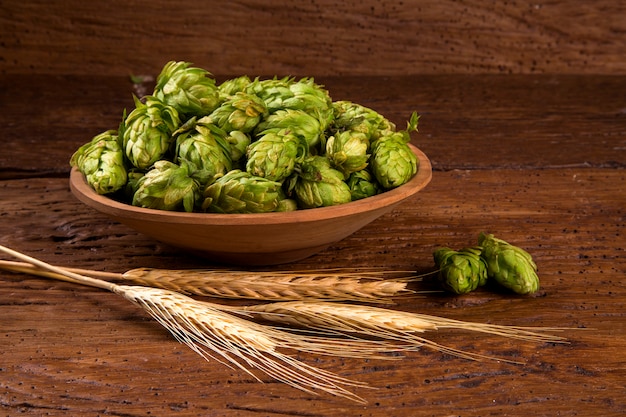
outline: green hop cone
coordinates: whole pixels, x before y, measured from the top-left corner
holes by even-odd
[[[220,102],[219,92],[214,79],[209,72],[201,68],[191,67],[191,63],[179,61],[170,61],[163,68],[157,79],[155,89],[153,95],[165,103],[175,108],[181,115],[198,116],[204,116],[216,109]]]
[[[286,108],[297,110],[303,110],[318,119],[321,131],[325,131],[330,125],[334,118],[334,111],[332,105],[332,100],[327,90],[320,85],[315,83],[314,78],[304,78],[291,84],[290,89],[294,95],[292,98],[285,100],[284,104]]]
[[[312,208],[330,206],[350,202],[352,198],[350,189],[344,181],[344,177],[341,172],[332,168],[329,160],[323,156],[312,156],[303,161],[300,167],[300,171],[293,187],[299,205],[304,208]]]
[[[319,142],[324,133],[319,122],[319,120],[303,110],[296,110],[286,109],[284,110],[279,110],[270,115],[266,118],[257,126],[256,131],[261,132],[277,131],[285,129],[289,129],[293,134],[302,138],[306,141],[310,150],[314,148]]]
[[[125,201],[132,202],[134,195],[139,187],[140,181],[146,173],[140,171],[130,170],[128,173],[128,180],[123,189],[123,194],[125,198]]]
[[[178,165],[166,160],[160,160],[155,163],[153,168],[140,178],[137,184],[137,190],[133,197],[132,204],[135,206],[163,210],[192,212],[201,197],[199,185],[196,180],[189,176],[189,167],[184,163]]]
[[[382,191],[380,186],[369,170],[366,169],[351,173],[346,182],[350,190],[353,201],[373,196],[380,193]]]
[[[376,111],[356,103],[348,101],[337,101],[332,103],[334,112],[333,129],[338,131],[349,130],[362,133],[366,135],[368,139],[375,140],[384,135],[396,131],[395,125]]]
[[[482,257],[485,261],[487,265],[488,276],[504,287],[509,289],[518,294],[529,294],[535,292],[539,289],[539,279],[537,273],[537,267],[530,254],[522,249],[508,243],[503,240],[494,237],[494,235],[481,233],[479,237],[478,243],[482,248]]]
[[[185,161],[190,170],[189,175],[200,183],[200,185],[205,185],[215,177],[220,176],[231,170],[232,166],[231,153],[231,148],[226,138],[226,134],[218,128],[210,124],[206,125],[199,123],[188,123],[183,131],[176,135],[176,155],[175,162]]]
[[[227,80],[221,83],[218,87],[218,91],[222,102],[239,92],[244,92],[249,84],[253,81],[246,75],[243,75],[238,77]]]
[[[285,108],[284,102],[294,97],[294,93],[290,89],[290,85],[294,82],[292,78],[288,77],[283,78],[277,78],[261,80],[262,79],[257,78],[246,86],[244,91],[248,94],[255,95],[262,99],[264,101],[269,112],[272,113],[278,110]]]
[[[386,189],[394,188],[402,185],[409,181],[417,172],[419,165],[419,161],[416,156],[409,147],[402,132],[395,132],[381,137],[373,143],[371,151],[372,155],[370,161],[372,171],[379,183]]]
[[[487,279],[487,267],[485,262],[481,257],[481,248],[467,248],[457,251],[447,248],[440,248],[435,251],[433,255],[436,264],[439,269],[438,278],[443,288],[448,291],[458,294],[464,294],[472,291],[486,283]]]
[[[232,170],[205,188],[202,209],[209,212],[220,213],[263,213],[289,209],[289,205],[282,201],[286,199],[280,183],[252,175],[244,171]]]
[[[349,176],[353,172],[364,170],[367,166],[370,155],[368,154],[369,142],[368,138],[364,133],[349,131],[343,131],[329,137],[326,143],[326,154],[334,167],[343,172],[345,176]]]
[[[327,91],[321,86],[315,83],[312,78],[306,78],[296,81],[292,78],[286,77],[280,79],[276,78],[264,80],[256,79],[245,88],[247,93],[256,95],[264,101],[270,113],[287,109],[304,111],[317,119],[320,125],[320,131],[325,131],[332,121],[334,116],[332,105],[332,101]]]
[[[108,130],[96,136],[89,142],[80,147],[72,156],[69,164],[78,168],[78,170],[84,174],[88,184],[99,194],[107,194],[112,193],[124,187],[127,181],[127,172],[124,163],[124,157],[123,152],[118,143],[118,132],[114,130]]]
[[[230,150],[231,160],[235,163],[243,160],[243,158],[246,154],[247,149],[251,142],[251,139],[249,135],[240,131],[232,131],[227,135],[226,139],[230,146]]]
[[[306,141],[295,135],[288,129],[284,129],[276,132],[271,131],[262,134],[260,138],[252,143],[248,146],[247,155],[246,171],[253,175],[263,177],[269,180],[281,182],[293,173],[296,163],[301,162],[307,154],[308,147]]]
[[[237,92],[225,101],[206,118],[211,122],[215,124],[227,132],[236,130],[246,133],[251,132],[261,120],[267,111],[264,101],[254,95],[248,94],[241,92]]]
[[[148,95],[145,104],[135,97],[135,109],[125,117],[120,126],[119,134],[125,156],[138,169],[147,169],[155,162],[162,159],[169,149],[172,139],[172,133],[179,128],[180,120],[178,113],[174,108],[163,103],[154,97]]]

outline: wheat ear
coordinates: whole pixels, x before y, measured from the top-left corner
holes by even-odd
[[[181,294],[167,290],[144,287],[120,286],[114,291],[140,306],[169,331],[179,341],[187,345],[205,359],[214,359],[227,366],[233,365],[261,381],[248,367],[260,370],[272,378],[306,392],[314,394],[318,390],[363,403],[364,399],[345,388],[350,387],[367,388],[367,385],[347,379],[335,374],[309,365],[281,352],[280,349],[295,349],[319,354],[360,357],[382,357],[377,354],[388,349],[356,341],[340,341],[312,336],[308,338],[244,320],[227,313],[218,305],[195,300]]]
[[[215,270],[204,269],[200,270],[175,270],[144,268],[136,268],[123,274],[124,279],[144,285],[172,289],[180,292],[206,296],[260,300],[304,300],[309,299],[343,301],[380,302],[390,302],[391,297],[412,294],[406,287],[411,278],[399,278],[383,279],[383,277],[392,273],[383,271],[360,271],[338,270],[308,271],[277,271],[265,272],[261,271]]]
[[[415,292],[407,288],[408,283],[420,279],[406,271],[392,271],[370,270],[355,271],[344,269],[332,269],[322,270],[261,272],[224,269],[199,269],[177,270],[146,268],[136,268],[121,274],[83,269],[63,268],[65,270],[88,276],[101,278],[122,283],[129,283],[171,290],[188,295],[208,296],[222,298],[233,298],[270,301],[303,300],[321,300],[393,303],[392,298],[415,294]],[[44,275],[33,265],[21,262],[0,261],[0,268],[17,272]],[[55,277],[48,273],[49,278]]]
[[[309,365],[281,352],[280,349],[292,349],[321,354],[345,356],[382,358],[383,353],[395,352],[399,349],[382,343],[374,343],[358,340],[340,340],[335,337],[327,338],[317,335],[305,335],[293,334],[274,327],[261,325],[235,316],[226,312],[227,308],[211,303],[195,300],[185,295],[169,290],[139,286],[121,285],[86,276],[57,267],[0,245],[1,251],[35,266],[35,274],[107,290],[119,295],[141,307],[172,334],[179,341],[185,344],[206,359],[213,358],[223,363],[240,368],[258,379],[245,365],[261,370],[271,377],[306,392],[313,393],[318,390],[364,403],[362,398],[350,391],[347,387],[366,387],[366,385]]]
[[[421,336],[423,332],[450,329],[471,331],[517,339],[538,342],[564,343],[566,339],[540,332],[562,330],[554,328],[532,328],[475,323],[442,318],[428,315],[397,311],[368,306],[322,302],[293,302],[280,302],[244,307],[244,312],[255,314],[264,319],[291,325],[336,332],[356,337],[377,338],[399,342],[406,349],[414,349],[424,346],[446,353],[469,359],[492,359],[516,363],[517,362],[443,346]]]

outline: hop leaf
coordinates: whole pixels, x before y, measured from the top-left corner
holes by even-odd
[[[433,255],[436,264],[439,269],[438,278],[444,289],[457,294],[464,294],[472,291],[486,283],[487,279],[487,267],[485,262],[481,257],[481,248],[467,248],[457,251],[444,247],[436,250]]]
[[[539,290],[539,279],[537,273],[537,267],[530,254],[517,246],[512,245],[505,241],[497,238],[490,234],[481,233],[478,242],[482,249],[481,256],[487,264],[488,276],[501,285],[519,294],[529,294]]]
[[[179,128],[180,122],[179,115],[175,108],[165,104],[153,96],[147,96],[144,104],[135,97],[136,108],[125,118],[120,126],[120,138],[125,155],[134,166],[140,169],[147,169],[155,162],[161,159],[166,154],[172,141],[172,133]]]
[[[191,63],[183,62],[170,61],[163,68],[158,77],[153,95],[174,108],[182,115],[199,116],[207,115],[217,108],[220,102],[219,92],[214,79],[209,72],[201,68],[191,67]]]
[[[134,195],[132,203],[134,206],[164,210],[192,212],[201,195],[198,183],[189,176],[189,167],[185,164],[178,165],[166,160],[160,160],[155,163],[153,168],[138,180],[137,189]]]
[[[118,132],[114,130],[108,130],[96,136],[89,142],[80,147],[72,156],[69,164],[78,168],[84,175],[89,185],[99,194],[107,194],[112,193],[124,187],[127,181],[127,173],[124,163],[124,156],[118,142]]]
[[[280,210],[285,211],[294,206],[285,202],[285,195],[281,187],[281,183],[254,176],[244,171],[234,170],[219,178],[205,189],[202,206],[203,210],[218,213],[258,213],[271,212]]]

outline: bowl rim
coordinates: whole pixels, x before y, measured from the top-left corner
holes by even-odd
[[[74,166],[70,173],[70,189],[77,199],[89,206],[105,214],[118,218],[131,216],[136,220],[154,221],[183,224],[209,224],[232,225],[252,224],[261,225],[312,222],[353,215],[359,213],[370,211],[374,208],[381,208],[394,205],[411,196],[425,187],[430,181],[432,177],[432,166],[429,159],[420,149],[409,143],[409,146],[419,160],[419,168],[417,174],[406,183],[401,186],[371,197],[333,206],[282,212],[235,214],[184,212],[162,210],[138,207],[114,200],[104,195],[97,194],[88,184],[84,175]]]

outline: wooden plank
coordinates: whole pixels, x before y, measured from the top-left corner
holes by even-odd
[[[395,2],[318,0],[307,2],[266,2],[261,0],[196,2],[187,0],[174,3],[164,0],[134,2],[131,8],[125,1],[87,2],[74,0],[61,2],[8,0],[3,2],[0,23],[2,43],[0,73],[109,75],[155,73],[169,59],[190,61],[209,68],[215,73],[237,73],[329,75],[397,75],[435,73],[500,73],[623,74],[626,70],[623,40],[625,7],[623,3],[611,1],[554,1],[547,3],[507,2],[502,4],[477,0],[463,1],[440,0]]]
[[[428,272],[433,270],[432,251],[442,245],[460,248],[474,243],[479,231],[489,231],[530,251],[539,266],[543,290],[530,297],[513,296],[489,286],[462,297],[433,294],[400,300],[395,308],[463,320],[525,326],[557,326],[582,328],[561,333],[572,341],[565,345],[522,343],[466,333],[440,332],[426,335],[441,344],[527,362],[523,366],[494,362],[473,362],[421,349],[400,361],[369,361],[297,355],[306,362],[372,385],[376,390],[356,390],[370,401],[366,407],[328,396],[308,395],[263,377],[263,385],[243,372],[229,369],[214,361],[206,362],[172,338],[140,310],[113,293],[0,271],[0,377],[0,403],[4,412],[25,415],[135,415],[156,414],[242,416],[265,415],[349,416],[412,416],[417,414],[500,415],[620,415],[626,412],[625,390],[626,308],[624,217],[626,176],[623,169],[578,167],[542,170],[499,169],[487,170],[453,170],[436,172],[432,183],[412,200],[343,241],[309,259],[285,267],[294,269],[347,266],[372,266]],[[121,272],[139,266],[194,268],[207,263],[154,242],[92,211],[71,197],[65,177],[0,181],[0,243],[56,264]],[[431,281],[413,284],[415,289],[432,289]]]
[[[419,133],[413,135],[413,142],[430,157],[435,170],[466,169],[489,169],[493,167],[530,168],[541,169],[572,166],[607,167],[623,167],[626,160],[626,114],[620,92],[626,90],[626,77],[562,76],[427,75],[408,77],[323,77],[317,80],[326,87],[334,100],[351,100],[377,110],[402,128],[413,110],[421,115]],[[0,101],[4,123],[0,124],[0,136],[5,139],[0,157],[0,178],[16,178],[41,175],[68,175],[70,155],[82,144],[104,130],[117,128],[124,110],[133,108],[132,95],[140,90],[125,77],[25,76],[0,76]],[[150,84],[141,86],[143,94],[152,92]]]

